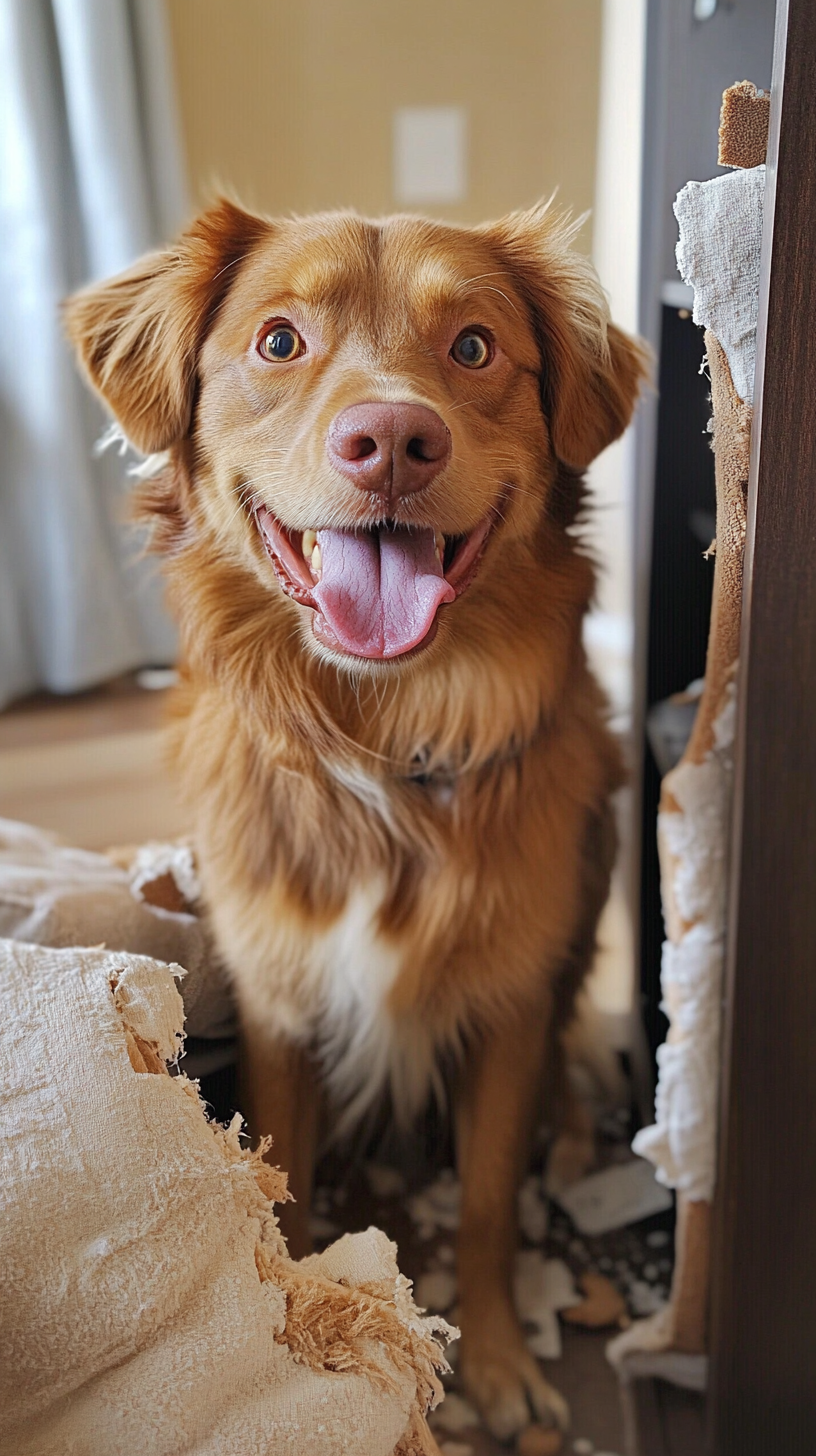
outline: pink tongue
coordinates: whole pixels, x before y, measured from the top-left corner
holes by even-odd
[[[423,640],[432,626],[439,604],[454,600],[455,592],[445,579],[434,549],[434,530],[399,527],[358,533],[330,530],[318,531],[322,562],[322,577],[311,591],[320,611],[315,625],[319,638],[354,655],[370,658],[391,658],[406,652]]]

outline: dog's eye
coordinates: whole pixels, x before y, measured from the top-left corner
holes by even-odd
[[[258,346],[261,356],[271,362],[287,362],[296,358],[305,351],[305,344],[301,337],[290,324],[280,323],[271,327],[261,340]]]
[[[457,338],[450,351],[452,359],[464,367],[470,369],[477,369],[482,368],[489,363],[493,355],[492,345],[487,337],[479,331],[472,329],[465,329]]]

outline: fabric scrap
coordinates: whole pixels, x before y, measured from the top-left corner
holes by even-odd
[[[766,168],[762,165],[702,182],[690,181],[678,195],[673,208],[681,232],[676,251],[678,268],[685,282],[694,288],[694,321],[712,331],[725,351],[737,394],[745,403],[753,403],[753,392],[759,289],[759,270]]]

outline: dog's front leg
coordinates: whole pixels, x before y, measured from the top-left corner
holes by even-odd
[[[320,1091],[314,1063],[306,1050],[281,1038],[271,1036],[266,1030],[245,1022],[242,1028],[240,1074],[241,1105],[245,1112],[253,1140],[270,1133],[274,1142],[267,1156],[269,1161],[287,1173],[294,1202],[288,1202],[279,1209],[280,1224],[293,1258],[301,1258],[312,1251],[309,1220],[320,1105]]]
[[[542,1375],[536,1359],[529,1353],[512,1301],[512,1276],[517,1243],[517,1191],[526,1172],[548,1046],[550,1017],[546,1003],[508,1020],[473,1049],[462,1088],[458,1120],[458,1159],[463,1191],[458,1250],[461,1337],[461,1372],[468,1392],[497,1438],[507,1441],[535,1420],[565,1428],[570,1417],[565,1401]]]

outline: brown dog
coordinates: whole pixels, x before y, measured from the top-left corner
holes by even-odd
[[[298,1201],[288,1226],[293,1253],[303,1253],[320,1089],[348,1127],[389,1082],[397,1112],[410,1117],[439,1081],[440,1057],[458,1062],[458,1159],[464,1192],[458,1253],[464,1382],[495,1433],[506,1440],[536,1417],[565,1423],[567,1410],[528,1352],[510,1300],[516,1196],[545,1079],[557,1073],[559,1036],[591,954],[614,847],[607,800],[621,773],[581,644],[581,622],[593,589],[593,569],[571,535],[585,466],[627,426],[646,367],[642,347],[613,327],[592,266],[570,248],[569,228],[543,208],[470,231],[406,216],[373,223],[348,214],[268,222],[223,201],[201,217],[175,246],[71,300],[67,323],[90,380],[141,451],[170,451],[166,469],[143,489],[141,507],[165,560],[183,640],[183,679],[175,707],[175,760],[191,809],[211,917],[234,980],[242,1024],[246,1103],[253,1131],[274,1133],[276,1161],[289,1170]]]

